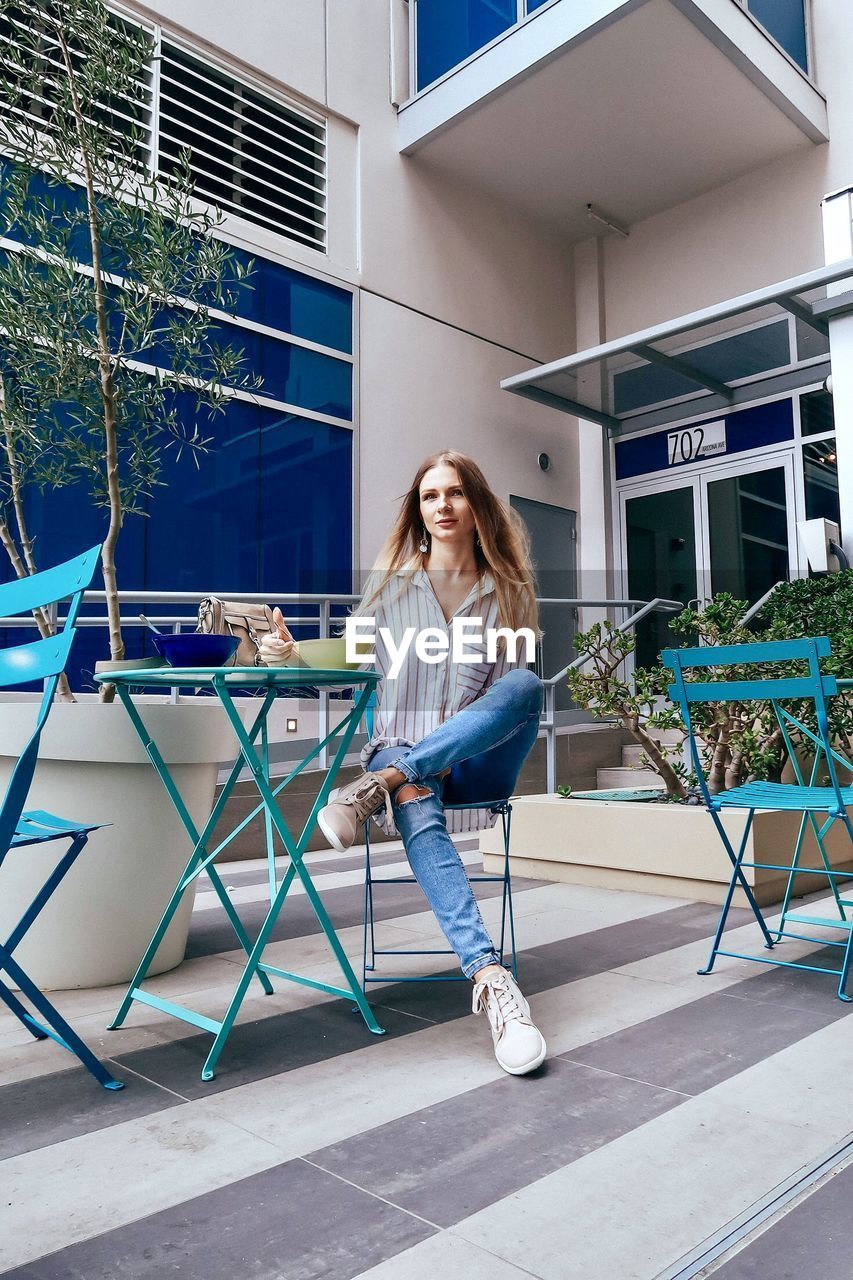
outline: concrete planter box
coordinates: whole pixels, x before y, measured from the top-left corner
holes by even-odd
[[[514,875],[666,895],[721,904],[730,878],[730,864],[711,817],[703,807],[644,802],[566,799],[553,795],[522,796],[513,800],[511,869]],[[746,857],[747,861],[783,861],[779,851],[792,849],[799,823],[799,815],[763,810],[756,813]],[[745,869],[746,878],[760,904],[778,902],[784,893],[785,876],[782,872]],[[836,822],[826,842],[834,869],[853,871],[853,847],[843,826]],[[500,870],[498,827],[479,836],[486,872]],[[743,813],[723,812],[723,823],[736,850],[745,824]],[[828,881],[814,876],[799,876],[796,892],[803,893],[825,888]],[[804,843],[804,866],[819,866],[819,855],[810,829]],[[742,891],[737,891],[735,905],[746,905]]]
[[[38,765],[26,808],[47,810],[77,821],[113,824],[95,833],[59,888],[15,953],[27,971],[45,989],[92,987],[129,981],[190,855],[191,845],[121,703],[101,704],[96,695],[82,695],[76,704],[56,703],[41,739]],[[217,700],[187,697],[172,705],[163,695],[138,698],[142,714],[170,767],[195,824],[200,827],[211,809],[219,762],[235,754],[234,738]],[[0,872],[0,936],[6,937],[65,846],[59,842],[10,850]],[[31,694],[9,694],[0,699],[0,787],[4,792],[14,763],[31,733],[39,699]],[[161,973],[178,965],[184,957],[193,899],[187,892],[158,950],[150,974]]]

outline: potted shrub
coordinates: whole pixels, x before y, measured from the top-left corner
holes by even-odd
[[[165,483],[170,456],[207,447],[203,432],[179,410],[188,399],[212,412],[223,407],[229,388],[248,385],[239,350],[216,341],[216,308],[228,309],[246,273],[216,233],[218,217],[194,201],[186,162],[170,176],[154,176],[144,149],[152,54],[147,32],[107,11],[101,0],[23,0],[4,9],[6,45],[0,85],[4,109],[0,133],[0,222],[9,247],[0,257],[0,539],[18,576],[41,569],[27,526],[25,494],[34,485],[46,495],[70,483],[104,514],[102,565],[109,625],[109,661],[119,663],[126,657],[119,612],[116,549],[127,516],[141,511],[152,486]],[[45,734],[31,804],[114,826],[93,836],[87,853],[27,938],[25,966],[46,987],[117,983],[131,974],[190,850],[124,711],[107,690],[55,706]],[[180,706],[152,697],[146,715],[199,820],[211,806],[217,764],[234,746],[213,702],[190,699]],[[33,712],[29,694],[7,698],[0,713],[0,766],[6,777],[25,738]],[[29,879],[40,850],[32,858],[8,859],[0,903],[0,932],[18,909],[17,877]],[[191,904],[188,900],[157,957],[160,971],[182,959]],[[47,635],[51,619],[38,616],[39,630]]]
[[[569,879],[720,901],[730,874],[724,851],[699,799],[681,748],[686,734],[678,709],[664,696],[669,675],[661,666],[626,676],[623,663],[634,651],[634,636],[603,622],[574,638],[577,651],[589,661],[570,675],[573,700],[597,715],[615,719],[643,748],[645,765],[660,774],[660,803],[620,800],[611,793],[600,793],[601,798],[521,797],[514,806],[513,842],[520,873],[557,875]],[[730,644],[828,634],[834,650],[825,667],[828,674],[853,674],[853,570],[822,579],[802,580],[779,586],[750,629],[740,624],[747,605],[723,593],[700,607],[687,608],[670,622],[675,638],[683,643]],[[694,707],[694,724],[707,767],[708,788],[715,793],[752,779],[780,780],[787,767],[783,740],[770,704],[707,703]],[[778,843],[794,844],[799,815],[758,812],[750,839],[747,861],[770,860]],[[842,746],[853,741],[853,696],[840,694],[831,704],[832,732]],[[759,902],[771,902],[780,897],[785,881],[780,872],[748,872]],[[853,866],[853,850],[839,823],[826,842],[836,867]],[[721,817],[738,844],[744,815],[724,810]],[[770,674],[756,664],[728,671],[729,678],[753,679]],[[805,843],[807,865],[817,865],[818,852],[809,830]],[[803,763],[810,767],[810,743],[794,743]],[[488,834],[480,845],[491,856]]]

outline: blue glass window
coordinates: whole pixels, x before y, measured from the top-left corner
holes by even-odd
[[[417,88],[422,89],[516,23],[518,15],[517,0],[417,0]]]
[[[346,429],[265,411],[261,437],[261,490],[260,519],[263,535],[261,542],[260,591],[345,592],[352,591],[352,433]]]
[[[148,495],[145,513],[126,516],[117,554],[118,581],[122,589],[257,592],[350,592],[352,580],[352,432],[301,416],[306,410],[351,421],[353,414],[353,363],[288,342],[286,335],[296,335],[348,356],[353,350],[352,293],[271,261],[252,256],[252,275],[238,287],[234,314],[278,332],[280,337],[220,321],[213,339],[244,350],[244,371],[262,378],[259,395],[298,406],[299,413],[276,412],[244,397],[229,399],[219,413],[200,405],[190,392],[174,392],[180,420],[210,441],[204,454],[163,442],[163,482]],[[94,507],[83,485],[27,494],[28,519],[40,567],[49,567],[102,540],[108,530],[108,510]],[[68,671],[74,689],[91,689],[95,660],[109,656],[107,632],[100,627],[80,629]],[[141,357],[150,364],[170,369],[169,308],[159,317],[165,330]],[[152,653],[149,633],[142,627],[126,627],[124,635],[128,658]],[[58,211],[75,207],[77,192],[56,186],[49,191]],[[195,614],[192,606],[168,607],[165,612]],[[12,575],[5,558],[0,563],[0,581]],[[85,606],[90,616],[103,615],[104,605]],[[21,640],[19,631],[0,638],[11,644]],[[247,263],[251,256],[235,249],[235,255]],[[80,261],[85,261],[86,245],[80,242]]]
[[[548,2],[548,0],[527,0],[526,8],[528,13],[532,12]]]
[[[245,369],[261,375],[263,382],[259,390],[262,395],[307,409],[346,419],[352,419],[352,364],[234,325],[222,324],[220,328],[222,343],[243,350],[245,357]]]
[[[25,509],[28,528],[34,542],[38,567],[46,568],[66,560],[103,540],[108,532],[108,513],[106,509],[93,507],[84,485],[67,485],[61,488],[48,488],[43,494],[30,488],[25,494]],[[95,662],[109,656],[108,634],[105,628],[80,626],[67,670],[72,688],[94,690],[93,674]],[[118,543],[116,559],[120,586],[127,588],[144,583],[144,530],[142,517],[128,517]],[[125,637],[128,657],[142,656],[145,651],[145,640],[140,629],[126,628]],[[35,631],[25,633],[16,628],[7,632],[3,639],[3,644],[17,644],[37,637]],[[83,613],[92,616],[105,617],[105,604],[84,605]],[[14,575],[4,554],[2,576],[6,581]],[[93,582],[93,589],[104,589],[99,567]]]
[[[807,71],[807,48],[804,0],[748,0],[748,9],[783,48],[803,69]]]
[[[249,279],[239,286],[234,314],[330,347],[348,354],[352,354],[352,301],[350,292],[286,267],[279,263],[257,258],[241,250],[235,250],[233,254],[247,266],[251,261],[253,269]]]
[[[196,423],[202,436],[210,440],[207,450],[199,455],[185,448],[179,459],[169,458],[164,476],[168,483],[154,489],[148,501],[148,518],[136,518],[144,526],[147,590],[257,591],[259,554],[260,467],[259,462],[260,428],[263,411],[250,403],[232,399],[222,413],[211,414],[207,408],[198,408],[191,395],[184,395],[179,402],[179,415],[187,424]]]

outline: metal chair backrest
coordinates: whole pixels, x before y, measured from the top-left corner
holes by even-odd
[[[665,650],[661,655],[662,664],[673,673],[673,683],[668,686],[668,695],[678,706],[688,731],[692,762],[705,802],[711,803],[704,768],[697,748],[690,709],[692,704],[770,701],[794,765],[798,770],[787,726],[794,725],[825,754],[829,777],[840,811],[844,806],[835,766],[835,760],[844,761],[833,749],[830,740],[826,699],[837,694],[836,678],[821,673],[819,660],[831,654],[830,640],[824,637],[762,642],[746,644]],[[808,663],[808,675],[772,677],[746,680],[685,680],[685,672],[743,666],[792,662]],[[817,736],[779,704],[783,700],[808,701],[814,704]]]
[[[374,729],[375,717],[375,711],[377,704],[377,700],[376,689],[374,688],[371,693],[365,708],[364,715],[364,723],[368,741],[372,738]]]
[[[0,585],[0,616],[11,616],[46,607],[66,598],[71,598],[63,630],[54,636],[0,650],[0,689],[43,679],[45,685],[33,731],[13,770],[0,810],[0,864],[6,856],[27,798],[35,770],[41,734],[50,711],[59,678],[66,665],[75,634],[75,625],[84,592],[91,582],[100,556],[100,545],[79,556],[41,573]]]

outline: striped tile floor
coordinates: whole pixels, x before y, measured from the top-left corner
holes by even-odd
[[[835,1168],[710,1258],[702,1249],[775,1189],[822,1160],[851,1130],[846,1090],[853,1065],[852,1024],[830,978],[723,960],[708,978],[694,972],[705,960],[717,909],[668,898],[516,880],[521,981],[549,1043],[548,1063],[530,1078],[507,1078],[494,1063],[487,1026],[470,1015],[468,984],[385,984],[371,990],[386,1037],[372,1038],[346,1002],[282,983],[272,997],[251,994],[210,1085],[198,1078],[210,1038],[139,1005],[119,1032],[103,1030],[121,995],[116,989],[64,993],[57,1002],[128,1086],[108,1095],[51,1042],[37,1044],[0,1011],[0,1274],[25,1280],[157,1280],[168,1276],[264,1280],[480,1280],[639,1280],[719,1274],[722,1280],[764,1276],[850,1278],[841,1236],[853,1187],[853,1165]],[[211,893],[198,893],[187,963],[149,984],[163,995],[216,1017],[235,983],[240,959]],[[312,868],[349,954],[359,954],[362,872],[357,853],[311,855]],[[336,977],[304,895],[296,892],[283,914],[268,955],[273,964]],[[442,945],[417,887],[391,886],[377,911],[383,945]],[[265,876],[260,863],[226,867],[224,879],[249,924],[262,916]],[[757,931],[747,912],[733,912],[732,928],[740,946],[755,946]],[[376,860],[389,875],[402,871],[400,848],[384,845]],[[493,926],[500,908],[491,886],[480,886],[483,914]],[[809,950],[808,944],[785,944],[791,959]],[[436,962],[408,961],[415,973]],[[466,861],[477,855],[463,839]]]

